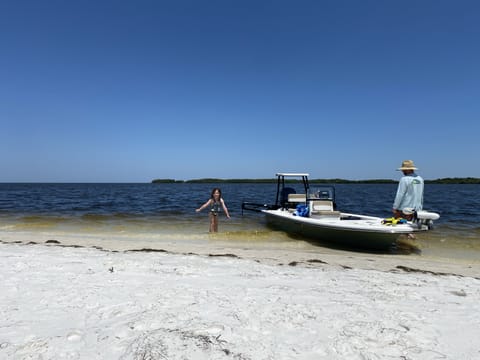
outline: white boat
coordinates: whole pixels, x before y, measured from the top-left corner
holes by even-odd
[[[434,221],[440,217],[436,212],[420,211],[413,212],[413,219],[409,221],[405,219],[384,218],[340,212],[336,209],[335,196],[335,188],[331,186],[322,186],[311,190],[308,179],[309,173],[277,173],[277,192],[275,204],[271,205],[246,202],[242,203],[242,210],[249,210],[260,211],[265,214],[268,225],[291,234],[330,243],[358,248],[379,249],[384,249],[392,247],[401,236],[431,230]],[[291,185],[295,183],[288,180],[295,180],[302,185],[301,192],[297,192]]]

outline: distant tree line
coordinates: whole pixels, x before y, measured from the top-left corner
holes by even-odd
[[[155,184],[174,183],[277,183],[277,178],[249,179],[229,179],[207,178],[203,178],[201,179],[184,180],[166,179],[155,179],[151,182]],[[359,180],[351,180],[334,178],[336,179],[313,179],[308,181],[312,184],[388,184],[397,183],[397,180],[385,179]],[[425,183],[430,184],[480,184],[480,178],[469,177],[465,178],[444,178],[433,180],[425,180]],[[286,182],[291,183],[300,183],[302,180],[292,179],[286,179]]]
[[[151,181],[153,182],[152,183],[156,184],[173,183],[184,183],[184,181],[183,180],[167,179],[155,179]]]
[[[468,177],[464,178],[445,178],[433,180],[425,180],[425,183],[440,184],[480,184],[480,178]]]

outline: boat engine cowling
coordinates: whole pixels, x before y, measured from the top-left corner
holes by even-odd
[[[426,225],[430,230],[433,226],[433,221],[439,219],[440,215],[437,213],[427,211],[423,210],[420,210],[416,211],[414,216],[415,222],[417,222],[419,226],[424,225]]]
[[[416,212],[416,216],[418,219],[425,220],[435,220],[439,219],[440,215],[437,213],[427,211],[423,210],[420,210]]]

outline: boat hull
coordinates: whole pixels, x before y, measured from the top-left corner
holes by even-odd
[[[320,219],[305,218],[291,215],[287,211],[273,210],[266,210],[265,213],[267,223],[270,227],[284,231],[290,234],[298,235],[313,240],[336,245],[360,249],[370,249],[385,250],[390,248],[394,245],[401,235],[407,234],[415,230],[410,226],[404,226],[399,228],[389,227],[382,224],[380,218],[367,217],[358,220]]]

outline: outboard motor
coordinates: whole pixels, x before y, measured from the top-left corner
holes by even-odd
[[[425,225],[427,226],[429,230],[433,228],[433,221],[439,219],[440,215],[436,213],[423,210],[419,210],[414,212],[414,219],[413,221],[418,224],[419,227],[423,226],[421,225]]]

